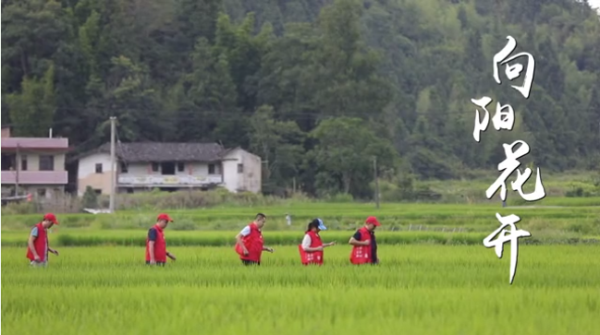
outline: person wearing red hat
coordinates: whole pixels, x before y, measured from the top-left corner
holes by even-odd
[[[164,229],[168,226],[169,222],[174,222],[168,215],[163,213],[158,215],[157,222],[153,227],[149,229],[146,244],[146,264],[151,265],[157,264],[160,265],[165,265],[167,256],[174,261],[177,258],[166,250],[166,244],[164,234]]]
[[[349,242],[353,247],[350,257],[351,264],[379,264],[379,259],[377,255],[377,245],[374,231],[380,224],[376,217],[370,216],[365,220],[365,226],[361,228],[350,238]]]
[[[58,256],[59,252],[49,247],[48,241],[47,230],[55,224],[58,225],[59,223],[57,220],[55,215],[51,213],[44,214],[44,216],[42,221],[34,226],[31,231],[28,242],[28,248],[26,257],[30,260],[30,265],[35,266],[46,266],[48,261],[48,252],[52,253]]]
[[[236,237],[235,250],[244,265],[260,265],[262,253],[263,251],[274,252],[272,248],[263,245],[264,243],[261,229],[263,228],[266,222],[266,215],[262,213],[258,213],[256,216],[254,221],[242,229],[242,230]]]

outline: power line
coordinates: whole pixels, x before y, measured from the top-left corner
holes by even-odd
[[[114,212],[115,191],[116,183],[115,145],[116,127],[116,117],[112,116],[110,118],[111,133],[110,150],[110,158],[111,166],[110,170],[111,178],[111,184],[110,182],[111,188],[110,194],[109,209],[110,213]]]

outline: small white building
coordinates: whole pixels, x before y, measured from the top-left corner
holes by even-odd
[[[164,190],[195,189],[207,189],[217,186],[223,186],[231,192],[247,191],[257,193],[261,191],[261,172],[262,165],[261,158],[240,148],[226,149],[216,143],[173,143],[140,142],[136,143],[117,143],[115,148],[116,164],[116,184],[117,192],[126,192],[130,193],[150,190],[156,188]],[[115,170],[110,163],[110,144],[105,144],[97,149],[77,157],[78,163],[77,181],[78,195],[83,195],[88,185],[99,194],[110,194],[111,175]]]

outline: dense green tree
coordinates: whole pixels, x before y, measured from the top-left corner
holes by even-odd
[[[35,137],[42,137],[47,136],[49,130],[52,126],[56,105],[55,101],[54,82],[54,66],[52,64],[41,79],[24,77],[21,86],[21,92],[9,94],[7,97],[8,106],[10,109],[10,116],[13,123],[14,131],[14,136]]]
[[[109,140],[108,117],[118,116],[118,136],[121,141],[219,141],[228,147],[242,146],[260,155],[265,162],[265,188],[278,193],[294,182],[311,194],[345,192],[357,197],[371,197],[371,156],[377,156],[383,170],[413,172],[417,177],[442,179],[468,177],[472,169],[496,169],[503,156],[502,144],[525,139],[532,151],[522,162],[557,171],[573,168],[597,169],[600,157],[600,24],[597,13],[587,3],[568,0],[487,1],[407,0],[364,1],[354,0],[302,0],[253,2],[236,0],[24,0],[2,2],[2,123],[12,123],[16,135],[44,136],[51,127],[55,133],[69,138],[77,154]],[[506,45],[509,34],[517,40],[517,52],[529,52],[536,58],[536,75],[529,100],[509,86],[522,82],[522,77],[511,83],[501,67],[501,86],[494,81],[492,58]],[[475,107],[470,100],[490,96],[490,123],[479,144],[473,138]],[[492,121],[498,104],[513,106],[516,121],[512,131],[494,129]]]
[[[371,130],[364,126],[364,122],[359,118],[338,117],[322,120],[315,129],[311,132],[310,136],[315,138],[319,143],[311,150],[310,155],[317,167],[317,182],[322,190],[334,193],[340,192],[353,194],[355,196],[366,196],[368,192],[368,185],[373,179],[373,160],[376,158],[380,168],[392,167],[395,162],[396,154],[391,143],[380,138]]]
[[[301,131],[296,123],[292,121],[279,121],[274,118],[275,114],[272,107],[266,105],[260,107],[254,114],[250,120],[251,131],[250,136],[250,149],[259,155],[265,163],[263,172],[265,185],[275,188],[278,186],[283,186],[291,188],[294,178],[299,175],[299,168],[304,158],[304,149],[303,144],[306,135]]]

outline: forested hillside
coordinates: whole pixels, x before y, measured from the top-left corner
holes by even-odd
[[[95,147],[109,140],[108,117],[117,116],[120,141],[219,141],[227,147],[242,145],[265,159],[266,183],[273,188],[289,187],[294,179],[306,192],[327,193],[348,192],[356,196],[368,195],[374,155],[383,175],[409,170],[423,178],[453,179],[472,169],[495,169],[504,156],[501,144],[525,139],[532,149],[527,161],[546,170],[597,169],[600,155],[600,18],[586,3],[572,0],[420,0],[340,1],[310,0],[264,1],[216,0],[2,0],[2,124],[12,124],[15,135],[44,137],[52,126],[54,134],[68,137],[78,152]],[[530,52],[536,59],[536,72],[530,99],[524,99],[505,78],[500,86],[493,79],[492,57],[506,45],[509,34],[519,42],[516,52]],[[489,108],[493,118],[496,101],[513,106],[517,122],[512,132],[496,132],[491,123],[479,144],[472,138],[476,106],[470,101],[485,95],[494,99]]]

